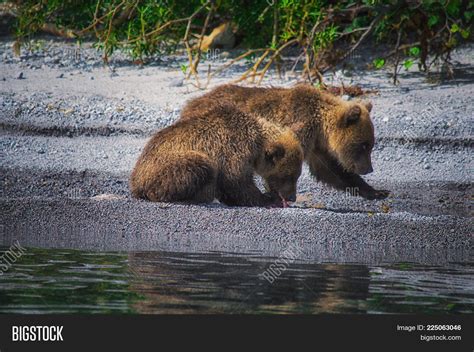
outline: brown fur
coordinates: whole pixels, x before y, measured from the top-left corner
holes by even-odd
[[[199,202],[212,202],[215,198],[228,205],[259,206],[274,204],[280,200],[278,195],[287,200],[294,200],[296,196],[296,184],[301,171],[303,159],[303,151],[295,134],[288,128],[282,128],[265,120],[241,111],[231,104],[213,103],[193,113],[193,118],[180,121],[156,133],[146,145],[131,175],[130,186],[132,193],[135,197],[155,201],[174,202],[178,201]],[[270,194],[262,194],[252,179],[255,171],[265,180]]]
[[[213,29],[213,31],[208,35],[204,35],[201,42],[200,49],[204,52],[210,49],[218,48],[229,49],[233,48],[235,44],[235,36],[236,26],[230,22],[226,22]]]
[[[256,113],[268,120],[283,126],[291,126],[297,123],[303,124],[297,134],[304,150],[305,160],[308,164],[311,172],[318,179],[331,185],[338,189],[346,190],[350,188],[351,194],[355,193],[370,199],[387,197],[388,191],[376,191],[359,176],[372,172],[371,153],[374,143],[374,130],[369,114],[372,107],[369,102],[354,101],[348,102],[308,85],[298,85],[292,88],[260,88],[244,87],[233,85],[223,85],[203,96],[190,101],[184,108],[181,115],[181,120],[187,120],[203,107],[215,101],[230,101],[237,105],[242,111],[249,113]]]

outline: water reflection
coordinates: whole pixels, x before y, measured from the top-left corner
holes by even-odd
[[[135,308],[141,313],[157,313],[161,312],[172,313],[252,313],[256,312],[295,313],[340,312],[357,312],[364,308],[364,303],[368,295],[369,283],[369,268],[361,265],[344,265],[293,263],[287,267],[285,271],[271,283],[263,278],[262,274],[273,261],[269,258],[264,259],[256,257],[223,255],[218,253],[207,254],[204,258],[201,254],[171,255],[164,253],[135,253],[129,255],[129,264],[132,272],[136,274],[132,285],[132,289],[145,295],[146,299],[135,304]]]
[[[61,312],[104,313],[324,313],[376,313],[383,312],[472,313],[474,306],[474,267],[472,263],[452,264],[440,267],[404,263],[378,266],[301,262],[295,261],[285,266],[279,275],[272,276],[271,283],[261,275],[275,262],[275,258],[263,258],[257,254],[205,253],[196,254],[163,252],[103,253],[63,250],[28,249],[27,253],[0,277],[0,312],[33,313]]]

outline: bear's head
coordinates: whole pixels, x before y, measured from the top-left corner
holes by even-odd
[[[335,109],[334,123],[326,129],[329,151],[339,162],[346,171],[362,175],[370,173],[373,171],[371,160],[371,154],[374,143],[374,128],[369,114],[372,108],[371,102],[355,101],[350,102],[344,102]]]
[[[292,202],[296,200],[297,182],[302,170],[302,165],[304,157],[302,148],[296,136],[291,129],[286,129],[278,138],[268,143],[265,147],[264,154],[259,169],[259,173],[265,181],[265,187],[269,192],[279,196],[283,200]]]

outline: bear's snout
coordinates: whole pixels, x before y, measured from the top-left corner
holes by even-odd
[[[362,171],[357,173],[360,175],[366,175],[373,172],[373,168],[372,165],[369,165],[365,170],[360,170]]]

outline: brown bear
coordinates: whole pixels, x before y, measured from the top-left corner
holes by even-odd
[[[376,190],[366,183],[359,175],[364,175],[373,171],[371,161],[371,152],[374,145],[374,128],[369,115],[372,107],[371,102],[347,101],[306,84],[301,84],[291,88],[275,88],[243,87],[235,85],[223,85],[202,96],[188,102],[183,109],[181,115],[181,120],[187,120],[203,107],[215,101],[231,101],[243,111],[249,113],[256,113],[268,120],[283,126],[290,126],[296,123],[303,124],[297,133],[304,151],[304,157],[309,166],[310,172],[319,180],[339,189],[370,199],[381,199],[387,197],[389,192]]]
[[[296,201],[296,185],[301,172],[303,160],[303,150],[294,132],[289,128],[283,128],[257,116],[243,112],[232,104],[213,103],[195,112],[192,119],[178,121],[174,124],[156,133],[147,144],[137,162],[130,179],[130,188],[134,196],[152,201],[175,202],[191,202],[195,203],[212,202],[215,198],[225,204],[233,206],[251,206],[286,205],[286,201]],[[253,176],[256,171],[264,180],[269,193],[263,194],[255,184]]]

